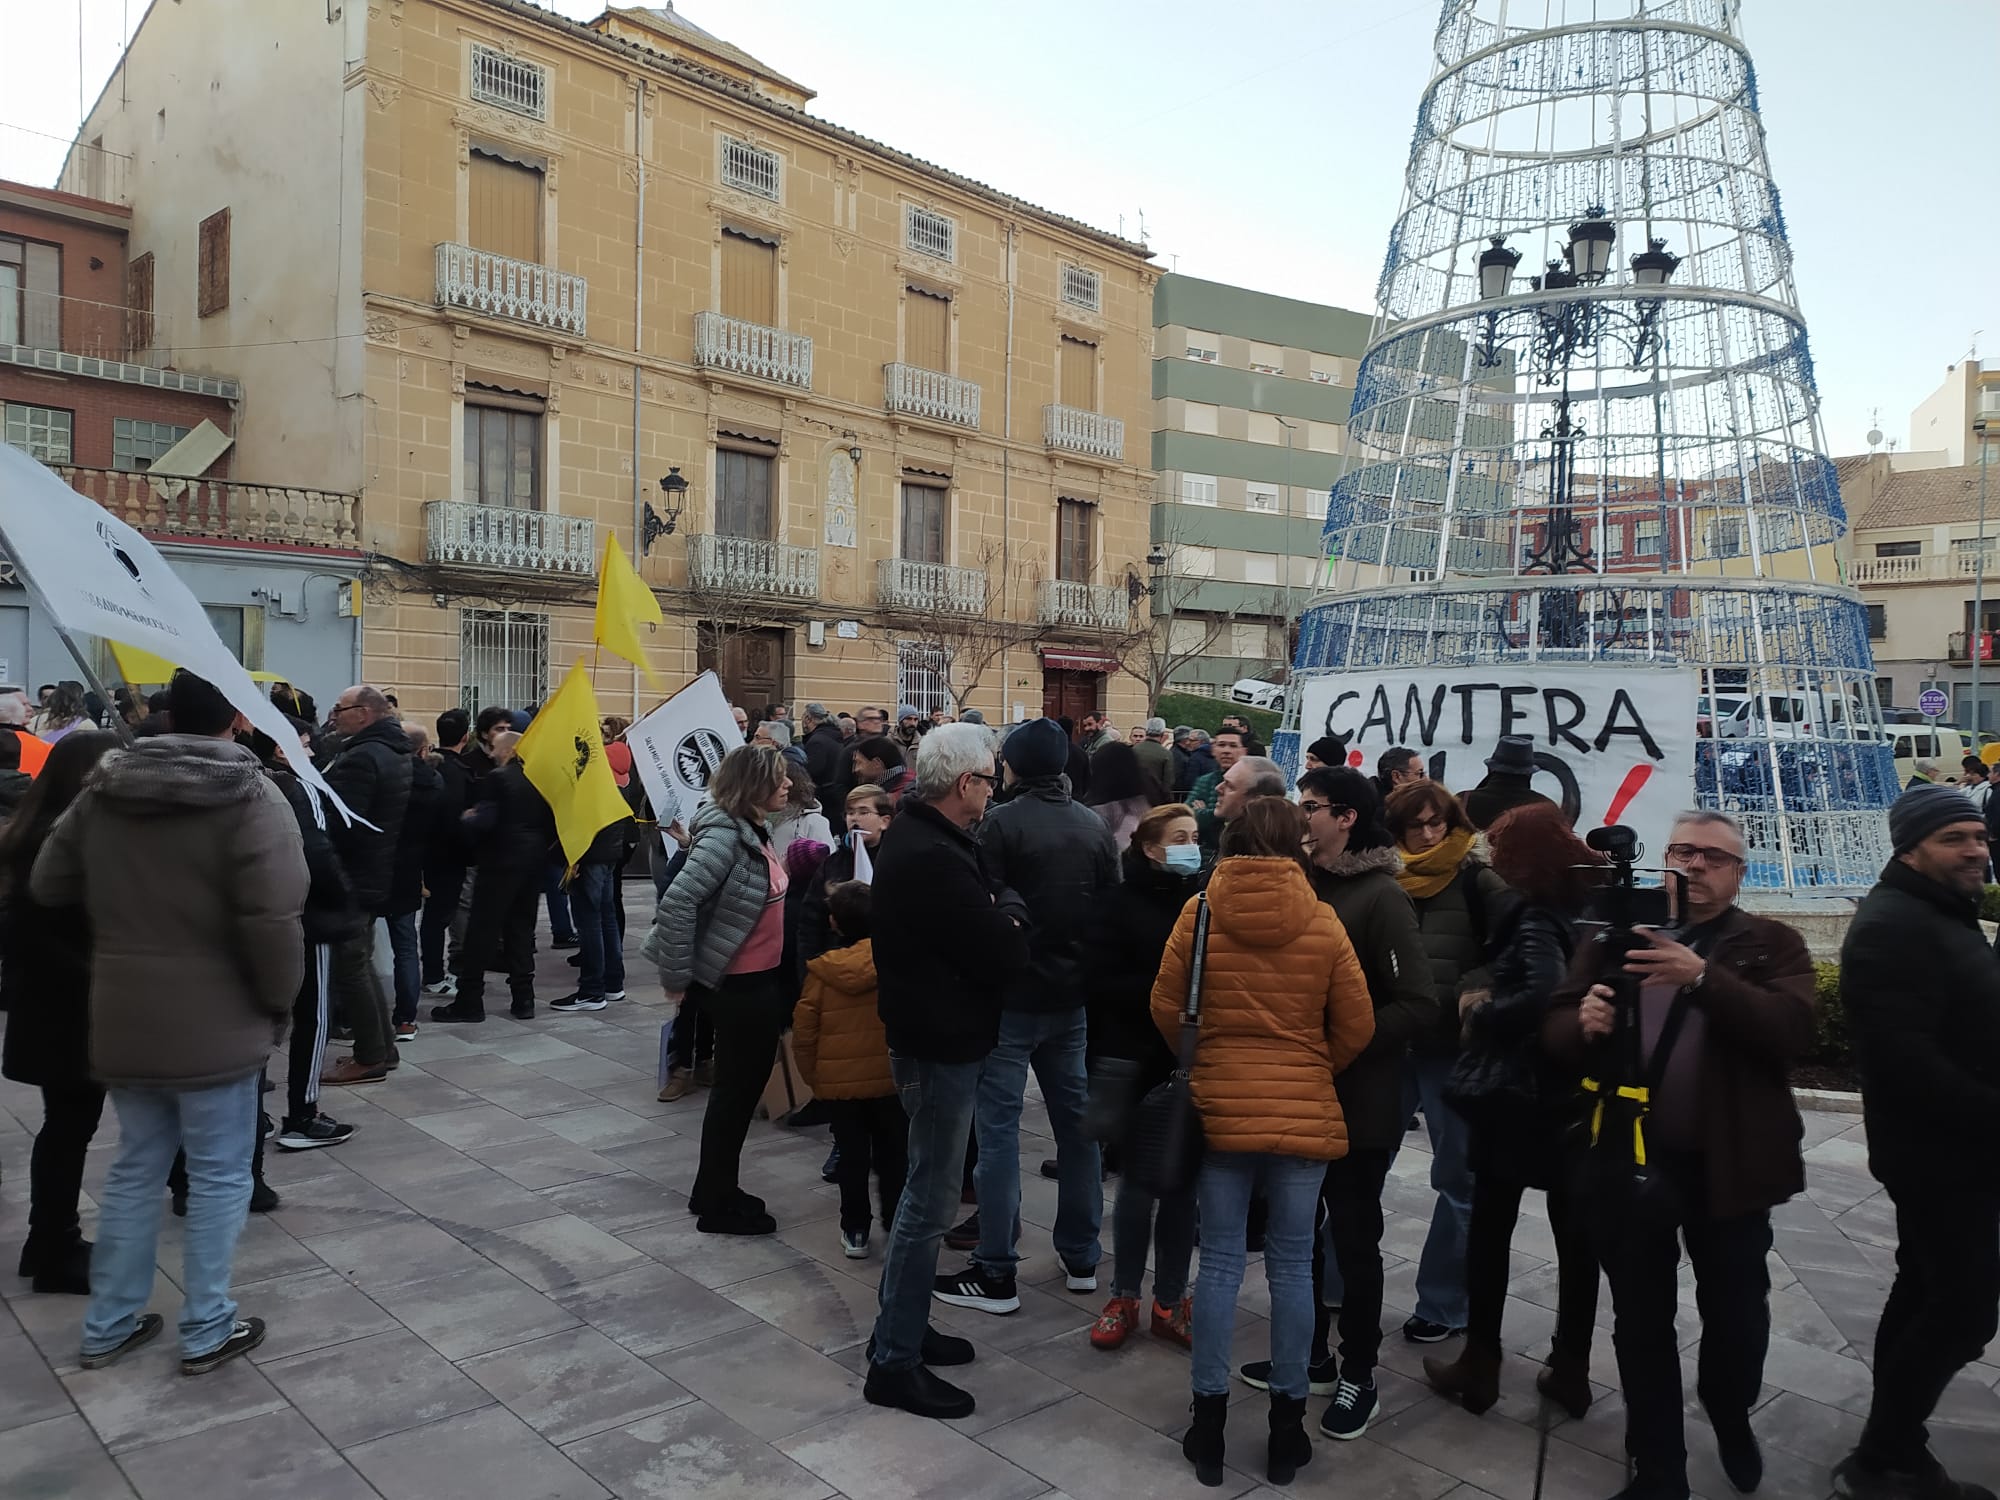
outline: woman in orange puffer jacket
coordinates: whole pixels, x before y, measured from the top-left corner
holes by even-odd
[[[1361,967],[1338,917],[1313,893],[1302,849],[1306,819],[1296,806],[1279,798],[1255,798],[1226,829],[1207,893],[1210,915],[1192,1092],[1208,1144],[1197,1187],[1202,1237],[1202,1265],[1194,1299],[1192,1380],[1195,1421],[1182,1446],[1203,1484],[1221,1483],[1235,1303],[1244,1272],[1246,1223],[1251,1196],[1261,1181],[1269,1206],[1264,1266],[1271,1297],[1269,1482],[1287,1484],[1312,1451],[1303,1427],[1312,1325],[1310,1253],[1325,1163],[1346,1153],[1346,1134],[1334,1079],[1374,1034],[1373,1008]],[[1177,1043],[1192,957],[1198,905],[1188,903],[1168,944],[1152,996],[1153,1018],[1170,1043]]]

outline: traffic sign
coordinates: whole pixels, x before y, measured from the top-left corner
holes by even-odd
[[[1933,687],[1922,690],[1918,698],[1918,709],[1924,716],[1935,719],[1945,715],[1949,708],[1949,698],[1946,692],[1940,688]]]

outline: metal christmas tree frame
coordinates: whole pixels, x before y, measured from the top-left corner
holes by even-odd
[[[1750,884],[1827,892],[1871,885],[1886,855],[1883,811],[1896,792],[1860,599],[1843,585],[1834,549],[1847,524],[1820,427],[1816,387],[1750,62],[1729,0],[1445,0],[1408,162],[1404,202],[1389,242],[1372,336],[1356,382],[1343,474],[1330,495],[1323,583],[1302,620],[1290,704],[1308,677],[1370,667],[1545,662],[1620,668],[1669,662],[1699,667],[1703,689],[1769,703],[1746,737],[1698,742],[1696,795],[1743,818],[1752,846]]]

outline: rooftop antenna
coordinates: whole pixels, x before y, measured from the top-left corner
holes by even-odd
[[[1977,362],[1978,356],[1977,339],[1984,329],[1976,329],[1972,331],[1969,350],[1967,357],[1969,361]]]
[[[1879,424],[1879,407],[1871,410],[1871,427],[1867,434],[1867,441],[1871,454],[1880,446],[1883,441],[1884,435]]]
[[[1148,244],[1148,233],[1145,222],[1143,208],[1139,208],[1138,212],[1139,228],[1139,242],[1143,246]]]

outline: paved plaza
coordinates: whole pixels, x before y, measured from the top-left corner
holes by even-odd
[[[1036,1169],[1053,1147],[1032,1100],[1023,1143],[1023,1309],[1006,1318],[938,1307],[937,1322],[976,1341],[978,1362],[952,1374],[978,1396],[972,1420],[937,1424],[864,1404],[860,1373],[881,1260],[841,1257],[834,1190],[819,1180],[827,1132],[753,1125],[743,1185],[767,1199],[780,1233],[749,1241],[697,1235],[684,1198],[694,1172],[703,1096],[657,1103],[658,987],[637,967],[632,1000],[597,1014],[515,1021],[423,1029],[389,1082],[329,1092],[328,1109],[360,1127],[345,1147],[269,1158],[281,1210],[250,1219],[235,1262],[241,1309],[270,1323],[263,1347],[207,1377],[179,1377],[174,1346],[180,1221],[166,1215],[154,1307],[168,1316],[169,1335],[113,1368],[85,1373],[76,1364],[83,1299],[33,1295],[11,1273],[26,1215],[28,1151],[40,1104],[33,1090],[0,1085],[0,1496],[167,1500],[462,1500],[712,1500],[1032,1500],[1261,1495],[1265,1398],[1239,1386],[1225,1486],[1202,1490],[1177,1448],[1189,1404],[1187,1355],[1144,1336],[1113,1355],[1092,1350],[1084,1335],[1107,1294],[1067,1295],[1048,1238],[1056,1190]],[[1894,1216],[1866,1169],[1858,1116],[1808,1115],[1809,1194],[1777,1212],[1772,1347],[1756,1423],[1769,1461],[1764,1496],[1829,1495],[1828,1468],[1858,1435],[1870,1385],[1865,1359],[1893,1264]],[[1517,1237],[1501,1404],[1475,1419],[1422,1384],[1419,1349],[1400,1338],[1428,1213],[1428,1158],[1414,1134],[1387,1186],[1388,1305],[1382,1417],[1360,1442],[1323,1441],[1290,1493],[1372,1500],[1530,1500],[1536,1486],[1539,1409],[1531,1379],[1554,1322],[1553,1244],[1545,1217],[1525,1217]],[[1553,1500],[1604,1500],[1622,1485],[1622,1416],[1608,1331],[1593,1354],[1602,1397],[1584,1422],[1554,1421],[1540,1491]],[[1933,1447],[1959,1477],[2000,1485],[2000,1367],[1976,1364],[1946,1395]],[[1242,1293],[1237,1358],[1266,1351],[1266,1294],[1255,1263]],[[1714,1500],[1731,1494],[1697,1413],[1689,1420],[1694,1488]],[[1691,1394],[1697,1323],[1684,1267],[1684,1356]],[[116,1130],[108,1109],[86,1188],[102,1183]],[[563,955],[540,957],[542,1000],[564,993]],[[647,887],[627,886],[633,953],[648,916]]]

